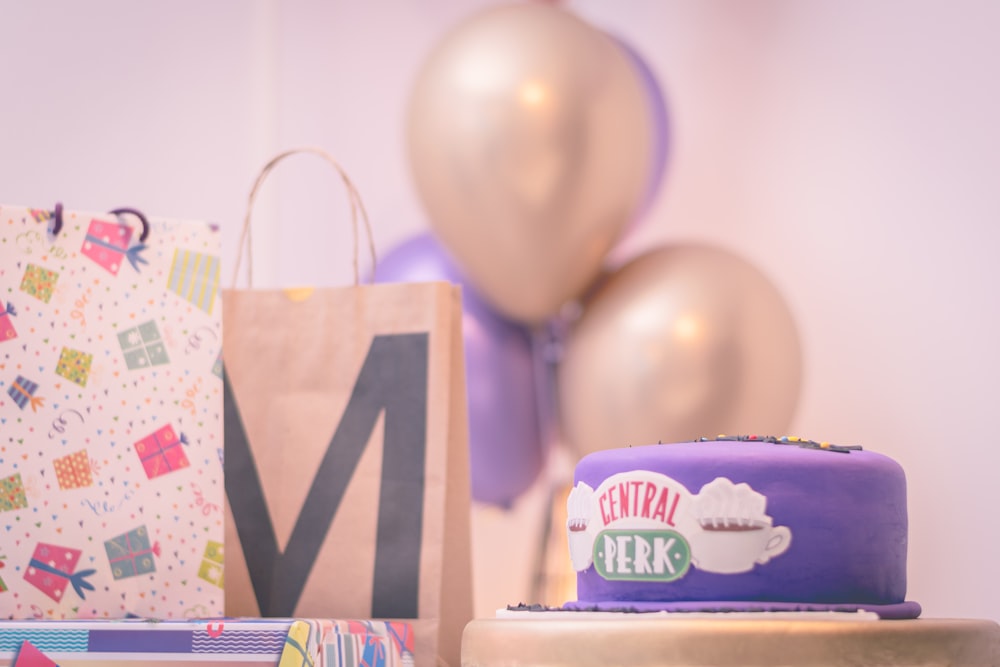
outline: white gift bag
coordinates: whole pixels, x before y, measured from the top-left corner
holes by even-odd
[[[94,213],[0,206],[0,618],[79,618],[139,616],[174,618],[220,615],[223,611],[223,535],[221,316],[218,290],[220,231],[212,224],[148,218],[131,209]]]

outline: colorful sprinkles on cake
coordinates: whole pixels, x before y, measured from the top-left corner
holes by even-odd
[[[781,445],[793,445],[809,449],[816,449],[840,453],[848,453],[863,450],[860,445],[837,445],[826,442],[819,442],[792,436],[783,436],[779,437],[771,436],[745,435],[726,435],[722,434],[712,438],[702,437],[693,442],[737,441],[742,442],[760,442]]]

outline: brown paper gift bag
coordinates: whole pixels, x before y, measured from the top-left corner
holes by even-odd
[[[397,619],[414,624],[416,665],[460,664],[461,632],[472,616],[469,516],[468,433],[459,287],[446,283],[358,285],[355,250],[355,286],[309,290],[228,289],[223,292],[225,395],[225,465],[227,505],[225,564],[227,615],[241,616]],[[357,246],[357,213],[362,216],[374,258],[370,228],[356,189],[336,162],[321,149],[307,148],[283,152],[264,167],[251,193],[239,253],[246,248],[254,198],[264,178],[280,160],[299,152],[320,155],[336,169],[349,192]]]

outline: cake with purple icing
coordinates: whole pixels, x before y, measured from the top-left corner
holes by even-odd
[[[578,462],[567,508],[567,531],[571,559],[577,574],[577,598],[565,609],[609,611],[869,611],[887,619],[917,618],[921,606],[906,599],[907,515],[906,480],[902,467],[889,457],[854,446],[841,446],[789,437],[721,436],[697,441],[595,451]]]
[[[906,480],[902,467],[890,458],[864,449],[785,437],[721,436],[711,440],[600,451],[583,458],[576,467],[575,485],[567,501],[567,532],[571,560],[577,572],[578,599],[559,608],[523,604],[497,611],[497,618],[472,620],[463,631],[462,666],[469,667],[603,667],[612,664],[639,667],[773,667],[777,665],[822,665],[826,667],[906,667],[947,664],[956,667],[995,667],[1000,664],[1000,624],[988,619],[920,619],[920,605],[905,599],[907,542]]]

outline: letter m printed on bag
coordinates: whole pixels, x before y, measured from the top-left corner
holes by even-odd
[[[292,617],[307,580],[380,414],[384,411],[383,462],[379,502],[371,616],[378,618],[417,618],[425,475],[429,334],[423,333],[374,336],[345,410],[320,463],[284,551],[280,551],[255,462],[228,376],[224,377],[226,490],[261,616]]]

